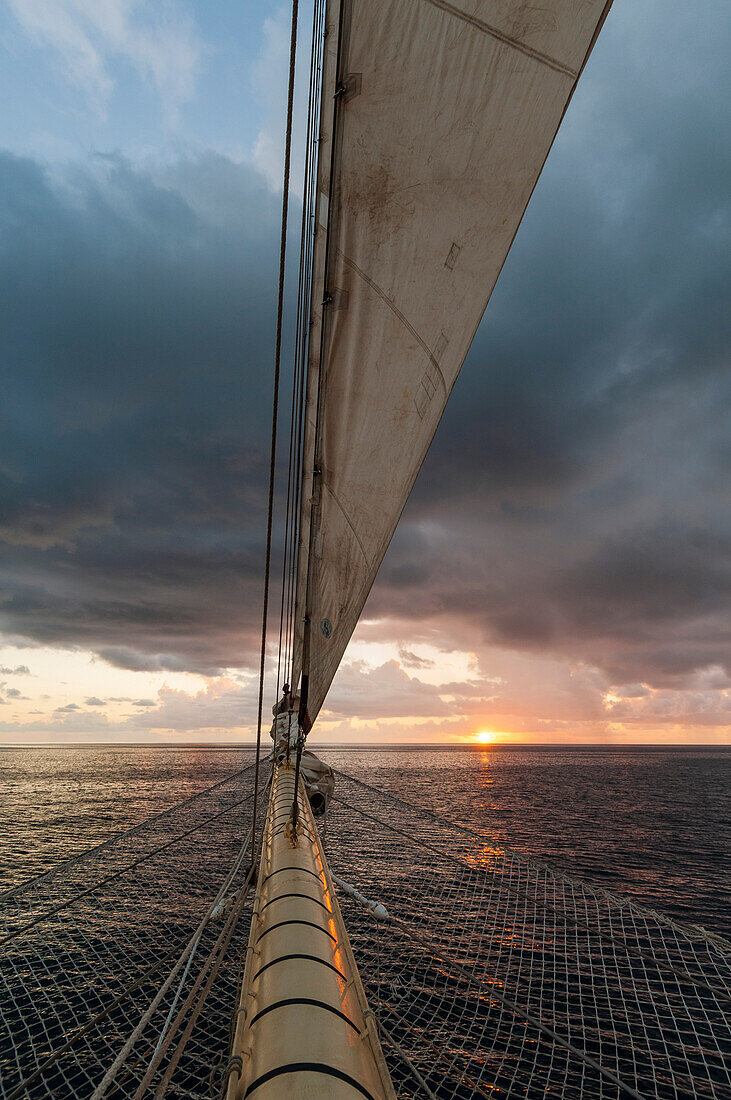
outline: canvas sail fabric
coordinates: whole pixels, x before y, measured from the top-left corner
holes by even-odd
[[[313,274],[313,317],[307,399],[297,615],[301,646],[305,611],[311,623],[308,712],[311,721],[319,711],[352,633],[492,291],[580,73],[609,6],[604,0],[542,0],[536,3],[507,0],[461,0],[460,5],[434,0],[347,0],[329,5],[318,180],[318,233]]]

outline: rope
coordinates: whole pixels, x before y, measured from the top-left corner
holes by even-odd
[[[163,1079],[156,1093],[156,1100],[164,1096],[179,1061],[185,1049],[200,1014],[205,1005],[212,986],[223,964],[227,951],[241,915],[243,907],[251,888],[253,877],[251,873],[246,884],[212,952],[210,958],[218,949],[218,958],[213,960],[208,978],[195,1006],[184,1032],[176,1047]],[[190,997],[192,1003],[193,990]]]
[[[557,1045],[571,1052],[635,1100],[646,1100],[643,1095],[624,1082],[615,1074],[585,1052],[528,1012],[515,1002],[498,991],[494,985],[490,987],[489,998],[497,1000],[512,1012],[526,1020],[548,1037]],[[445,953],[441,951],[431,942],[415,933],[399,918],[392,915],[392,920],[400,927],[405,934],[471,982],[474,980],[474,975]]]
[[[659,969],[672,974],[676,978],[705,989],[722,999],[731,1000],[731,994],[726,990],[692,974],[688,971],[659,961],[640,949],[629,944],[624,940],[597,929],[592,928],[574,917],[558,911],[549,901],[544,900],[543,904],[546,909],[550,909],[564,924],[580,928],[601,941],[605,940],[621,948],[631,955],[650,962]],[[423,841],[409,833],[333,795],[332,800],[401,836],[429,851],[433,852],[474,873],[490,874],[488,869],[471,863]],[[579,881],[549,869],[551,874],[574,884]],[[526,900],[530,900],[521,889],[516,887],[515,893]],[[446,826],[451,824],[444,819],[428,814]],[[588,889],[593,893],[595,889],[579,882],[582,889]],[[489,839],[475,834],[468,834],[482,840]],[[533,866],[522,856],[522,861],[529,867]],[[656,914],[647,911],[654,918]],[[541,865],[534,869],[543,869]]]
[[[88,859],[148,828],[152,823],[161,821],[177,812],[182,808],[204,797],[208,794],[250,771],[256,765],[253,763],[166,809],[147,818],[137,825],[114,835],[104,842],[83,851],[55,865],[48,871],[8,889],[0,894],[0,902],[3,902],[34,887],[60,873],[66,872],[71,866]]]
[[[149,966],[137,979],[122,990],[107,1006],[88,1021],[66,1042],[59,1048],[54,1051],[27,1077],[21,1081],[9,1095],[7,1100],[16,1100],[27,1090],[29,1086],[56,1064],[60,1058],[138,989],[146,983],[148,979],[179,951],[179,944]],[[184,962],[189,959],[196,950],[201,937],[219,901],[225,894],[240,868],[242,858],[248,846],[248,837],[192,937],[188,939],[187,944],[163,986],[154,999],[153,1004],[157,1004]],[[105,881],[109,881],[130,868],[128,867]],[[18,931],[25,931],[30,926],[26,925]],[[78,896],[68,903],[78,900]],[[40,919],[51,914],[44,914]],[[56,912],[63,907],[57,907]]]
[[[431,1090],[422,1076],[408,1055],[400,1045],[383,1025],[379,1024],[379,1033],[396,1052],[408,1068],[426,1094],[429,1100],[438,1100],[436,1094]]]
[[[41,1076],[49,1069],[70,1049],[82,1038],[86,1036],[99,1022],[106,1017],[128,997],[139,988],[176,953],[179,948],[175,947],[145,970],[142,975],[129,985],[103,1010],[96,1015],[77,1031],[75,1035],[45,1059],[33,1073],[19,1083],[8,1096],[6,1100],[16,1100]]]
[[[535,871],[544,870],[566,882],[573,884],[603,899],[609,904],[647,916],[690,939],[702,941],[722,954],[731,953],[731,942],[721,935],[699,926],[682,923],[654,910],[640,907],[632,900],[618,896],[594,884],[590,884],[550,865],[528,859],[525,854],[500,842],[501,851]],[[494,843],[494,838],[452,821],[400,797],[389,791],[384,791],[347,773],[334,769],[335,774],[363,788],[402,806],[411,811],[428,817],[439,824],[458,831],[479,841]]]
[[[189,956],[196,948],[201,935],[207,926],[216,907],[228,890],[240,864],[240,851],[231,870],[227,875],[172,970],[165,981],[161,986],[153,999],[93,1094],[92,1100],[102,1100],[108,1087],[114,1079],[118,1071],[124,1064],[182,967],[186,964]],[[248,837],[242,847],[246,847],[250,841]],[[248,873],[247,878],[253,874],[253,866]],[[253,829],[249,836],[253,837]]]
[[[256,756],[254,783],[254,802],[252,816],[252,858],[256,859],[256,822],[258,807],[262,717],[263,703],[272,537],[279,395],[284,300],[289,187],[297,34],[298,8],[299,0],[293,0],[291,24],[288,90],[280,243],[278,291],[271,435],[266,547],[263,601],[257,723]]]
[[[167,1068],[159,1089],[164,1090],[171,1079],[180,1057],[202,1008],[213,981],[218,973],[250,889],[253,877],[253,867],[250,867],[233,908],[201,968],[197,978],[171,1026],[169,1022],[177,1003],[177,995],[172,1005],[159,1040],[145,1074],[132,1100],[140,1100],[144,1095],[155,1073],[166,1054],[187,1012],[193,1003],[209,966],[212,967],[202,995]],[[185,978],[181,978],[180,989]],[[243,850],[248,848],[248,841]]]
[[[87,896],[98,891],[103,886],[115,880],[186,837],[198,831],[206,825],[218,819],[239,806],[251,800],[252,795],[240,800],[169,841],[152,850],[136,860],[103,879],[98,883],[80,892],[63,902],[42,913],[31,921],[24,924],[11,933],[0,939],[0,947],[4,945],[37,925],[62,911]]]
[[[420,1049],[428,1048],[436,1054],[437,1061],[443,1057],[444,1051],[421,1030],[420,1031],[403,1019],[399,1019],[399,1026],[406,1029],[410,1034],[414,1035]],[[379,1031],[383,1033],[388,1043],[392,1044],[412,1072],[416,1072],[413,1062],[400,1045],[396,1043],[393,1037],[379,1020]],[[486,1100],[493,1100],[484,1089],[467,1074],[464,1070],[460,1080],[472,1090],[473,1098],[479,1095]],[[390,1010],[389,1003],[382,1000],[381,1004]],[[428,1090],[428,1086],[424,1086]]]
[[[292,375],[284,545],[282,569],[278,653],[277,662],[277,698],[283,680],[291,684],[294,677],[293,663],[294,659],[297,553],[299,544],[305,385],[309,344],[314,216],[313,212],[316,192],[316,163],[317,131],[319,124],[319,95],[322,47],[324,42],[323,25],[325,7],[322,0],[316,0],[313,10],[303,189],[302,215],[300,233],[297,305],[295,328],[294,368]]]
[[[172,1020],[174,1012],[188,976],[196,952],[200,943],[200,935],[188,959],[186,966],[181,978],[166,1019],[161,1029],[158,1041],[153,1054],[153,1061],[163,1046]],[[235,877],[247,852],[251,834],[242,847],[239,856],[229,877],[230,882]],[[211,912],[210,920],[216,920],[217,906]],[[218,905],[224,905],[223,899]],[[247,883],[249,879],[247,875]]]
[[[325,0],[318,0],[313,15],[313,24],[308,111],[307,148],[306,154],[302,237],[304,244],[300,273],[298,348],[299,381],[295,396],[297,408],[294,469],[292,474],[295,490],[293,505],[294,524],[291,539],[291,573],[288,597],[287,644],[290,684],[294,677],[295,639],[295,618],[297,606],[297,576],[301,513],[304,452],[304,418],[311,310],[313,249],[316,230],[315,211],[317,188],[317,149],[319,142],[321,77],[325,32]]]

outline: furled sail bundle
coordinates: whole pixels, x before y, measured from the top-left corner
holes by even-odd
[[[297,587],[295,683],[302,669],[309,723],[317,716],[356,624],[494,286],[580,74],[610,5],[604,0],[459,0],[329,0],[323,77],[303,471]]]

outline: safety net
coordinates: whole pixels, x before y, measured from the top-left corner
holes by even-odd
[[[660,1097],[721,1097],[730,1095],[731,1034],[729,1020],[731,944],[698,928],[685,926],[558,872],[341,773],[337,775],[335,796],[321,826],[352,945],[399,1097]],[[0,897],[0,1097],[220,1097],[225,1088],[232,1022],[242,975],[253,894],[249,841],[253,799],[253,767],[249,767],[135,828]],[[380,919],[354,892],[386,907],[388,919]]]
[[[232,1007],[237,993],[249,922],[244,915],[252,895],[249,885],[249,842],[253,796],[253,764],[229,778],[40,877],[0,896],[0,1098],[130,1096],[207,1097],[217,1095],[228,1050]]]
[[[328,817],[326,846],[331,869],[369,899],[386,907],[390,920],[376,920],[370,909],[344,891],[339,898],[369,1000],[376,1015],[398,1096],[451,1098],[488,1097],[718,1097],[731,1095],[731,944],[720,937],[676,922],[541,864],[341,773]]]

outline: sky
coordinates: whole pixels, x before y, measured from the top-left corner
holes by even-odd
[[[288,27],[287,8],[239,0],[3,0],[0,8],[0,339],[0,742],[249,741],[254,731],[266,498]],[[729,34],[727,6],[716,0],[616,0],[550,156],[350,648],[312,736],[324,742],[730,743],[731,739],[731,439],[729,349]]]

